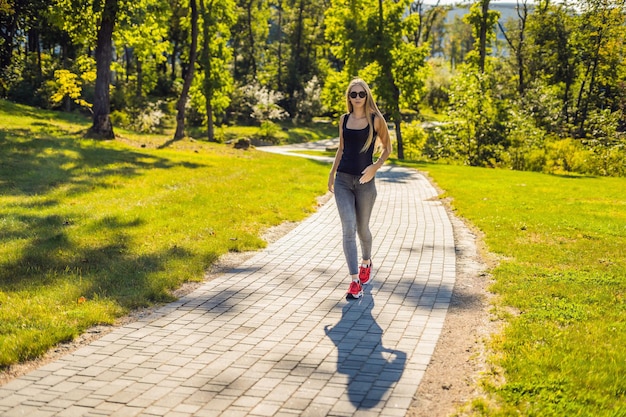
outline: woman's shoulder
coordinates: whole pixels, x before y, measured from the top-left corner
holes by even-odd
[[[348,118],[350,114],[351,113],[345,113],[341,115],[339,121],[340,126],[344,126],[345,128],[345,123],[346,123]]]
[[[379,124],[384,123],[386,123],[386,121],[383,116],[374,112],[372,114],[372,120],[375,126],[379,126]]]

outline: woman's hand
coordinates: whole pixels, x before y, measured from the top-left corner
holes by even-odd
[[[364,184],[372,180],[375,176],[378,169],[374,164],[371,164],[362,171],[362,175],[359,180],[359,184]]]
[[[334,188],[335,176],[332,172],[329,176],[328,183],[328,190],[332,193],[334,193]]]

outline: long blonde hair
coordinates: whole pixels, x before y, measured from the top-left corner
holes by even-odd
[[[366,116],[369,130],[368,137],[364,146],[360,152],[365,152],[371,145],[373,138],[374,127],[372,118],[370,116],[373,114],[381,118],[382,122],[386,122],[372,95],[371,90],[366,82],[359,78],[354,78],[349,84],[345,94],[346,100],[346,105],[348,113],[353,113],[353,107],[349,95],[353,87],[357,85],[361,86],[366,93]]]

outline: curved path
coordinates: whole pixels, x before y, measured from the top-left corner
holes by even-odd
[[[377,175],[378,198],[372,217],[374,275],[361,300],[347,302],[344,297],[349,282],[341,245],[341,228],[333,199],[286,235],[234,269],[206,283],[188,295],[157,310],[153,315],[116,329],[91,344],[0,387],[0,413],[3,417],[22,416],[333,416],[403,416],[407,412],[436,345],[450,301],[455,281],[455,249],[452,225],[434,187],[417,171],[386,165]],[[268,147],[266,151],[285,152]]]

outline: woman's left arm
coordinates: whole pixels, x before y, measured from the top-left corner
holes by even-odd
[[[375,127],[379,138],[382,144],[383,148],[380,156],[374,164],[376,165],[376,169],[380,169],[384,163],[390,155],[392,151],[392,147],[388,127],[386,121],[380,117],[376,117],[374,121]]]
[[[382,150],[381,154],[374,164],[372,164],[365,168],[360,179],[360,183],[366,183],[373,179],[376,173],[383,165],[386,160],[390,155],[392,151],[392,147],[388,129],[386,121],[380,117],[375,117],[374,124],[375,129],[378,134],[378,137],[382,144]]]

